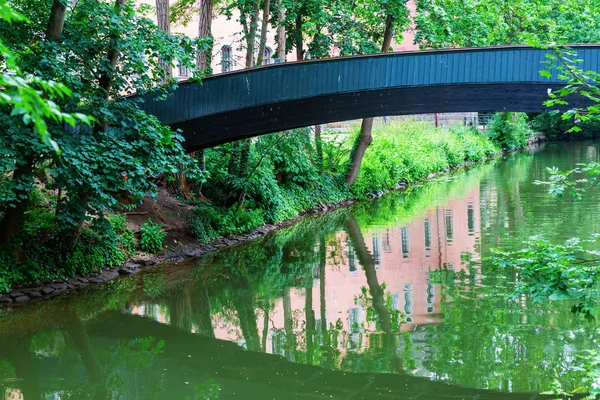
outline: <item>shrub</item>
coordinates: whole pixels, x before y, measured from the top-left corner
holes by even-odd
[[[536,115],[531,122],[532,129],[545,135],[548,139],[557,140],[571,139],[575,140],[579,139],[596,138],[600,137],[600,119],[593,119],[577,124],[581,131],[579,132],[567,132],[576,125],[574,121],[571,117],[565,121],[560,113],[549,112]]]
[[[218,236],[218,229],[219,221],[222,217],[219,215],[219,211],[214,207],[208,203],[200,202],[193,211],[190,218],[190,225],[194,238],[199,242],[205,244],[217,238]]]
[[[116,239],[116,243],[124,250],[129,254],[133,254],[137,246],[137,241],[133,232],[131,229],[127,228],[127,220],[125,215],[117,214],[112,214],[108,216],[108,221],[110,225],[110,231],[115,235]]]
[[[487,133],[489,138],[503,149],[513,149],[522,148],[527,146],[527,138],[533,134],[533,130],[529,127],[527,114],[521,113],[497,113],[488,126]]]
[[[194,210],[190,219],[190,225],[195,239],[201,243],[207,243],[215,239],[220,236],[225,236],[249,232],[264,224],[265,220],[263,211],[259,209],[242,209],[237,206],[234,206],[226,210],[221,208],[218,208],[208,203],[203,202],[198,204]]]
[[[252,231],[265,223],[264,217],[262,211],[258,209],[251,209],[245,210],[236,206],[235,206],[227,210],[220,224],[219,233],[223,236],[234,234],[238,234]]]
[[[163,241],[167,234],[163,229],[161,224],[155,223],[150,219],[149,220],[140,225],[140,232],[141,236],[140,245],[143,251],[150,253],[156,253],[160,252],[163,248]]]
[[[466,161],[478,161],[499,151],[497,147],[484,135],[475,130],[457,126],[449,130],[444,128],[436,128],[430,122],[418,122],[410,120],[403,120],[375,126],[373,132],[374,140],[365,155],[358,178],[351,190],[354,195],[361,198],[371,193],[377,192],[394,187],[400,182],[412,182],[424,179],[432,173],[439,172],[458,165]],[[358,134],[358,126],[354,134]]]

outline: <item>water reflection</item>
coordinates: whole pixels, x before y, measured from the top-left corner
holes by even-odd
[[[568,203],[551,218],[547,215],[552,202],[530,183],[542,177],[543,166],[556,157],[555,148],[538,153],[517,155],[504,163],[483,165],[439,182],[315,218],[254,243],[228,249],[190,263],[189,267],[168,266],[94,290],[30,307],[0,312],[0,394],[9,399],[137,399],[320,398],[529,398],[533,395],[518,393],[549,391],[556,375],[567,389],[581,383],[576,356],[582,349],[597,346],[597,327],[570,314],[570,305],[558,302],[535,304],[525,297],[513,302],[505,299],[519,277],[487,271],[478,261],[495,245],[507,246],[542,230],[559,237],[581,230],[581,207],[586,207],[587,222],[599,219],[600,207],[590,203]],[[590,154],[589,145],[574,148],[573,157]],[[560,232],[552,229],[559,219],[563,222]]]

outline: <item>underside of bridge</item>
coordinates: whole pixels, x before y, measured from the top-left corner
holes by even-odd
[[[410,115],[430,113],[479,112],[521,112],[540,113],[550,110],[542,104],[548,97],[548,89],[556,90],[563,86],[559,84],[474,84],[419,86],[345,93],[297,99],[208,115],[200,118],[173,124],[173,129],[181,129],[186,140],[184,144],[187,150],[192,151],[254,136],[314,125],[372,117]],[[571,99],[570,107],[584,105],[584,99]]]

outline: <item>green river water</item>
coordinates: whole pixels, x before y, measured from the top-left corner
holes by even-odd
[[[600,206],[593,191],[580,201],[550,198],[546,188],[532,184],[535,180],[547,178],[546,166],[573,167],[576,163],[598,159],[600,142],[556,143],[472,167],[410,190],[312,218],[267,237],[176,265],[168,265],[97,288],[18,308],[0,310],[0,398],[13,399],[489,399],[553,398],[536,394],[550,390],[557,378],[566,389],[576,388],[581,382],[577,356],[587,349],[598,348],[598,323],[587,321],[572,313],[569,301],[533,302],[524,295],[516,301],[507,299],[519,278],[515,274],[495,271],[483,261],[492,248],[518,249],[522,242],[537,234],[553,241],[598,234]]]

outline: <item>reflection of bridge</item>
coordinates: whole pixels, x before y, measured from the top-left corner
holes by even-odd
[[[222,398],[240,398],[234,393],[232,397],[228,392],[230,387],[244,392],[244,398],[251,399],[273,398],[272,391],[277,390],[280,398],[316,399],[320,398],[349,399],[504,399],[549,399],[553,397],[531,393],[503,393],[492,390],[473,389],[417,377],[405,372],[376,374],[329,370],[320,367],[289,362],[283,358],[263,353],[244,350],[234,343],[229,342],[180,331],[173,327],[161,324],[142,317],[108,312],[110,323],[105,323],[100,319],[88,327],[91,336],[124,340],[133,340],[137,338],[150,336],[165,341],[164,351],[161,355],[164,361],[174,360],[179,367],[188,368],[197,376],[210,377],[220,384],[222,391]]]
[[[498,391],[468,388],[414,376],[401,370],[396,373],[366,373],[330,370],[316,366],[290,362],[279,356],[245,350],[234,343],[182,331],[172,326],[161,324],[147,318],[110,311],[103,313],[86,325],[67,308],[66,319],[57,325],[52,317],[44,327],[51,332],[58,326],[68,332],[74,357],[63,363],[50,352],[39,358],[31,344],[32,335],[2,337],[0,344],[0,361],[8,361],[15,370],[15,381],[0,381],[10,385],[5,395],[13,394],[16,399],[40,399],[58,393],[87,393],[86,398],[106,399],[111,398],[136,399],[169,394],[170,398],[189,398],[194,388],[208,381],[218,385],[220,399],[238,399],[241,392],[246,399],[280,398],[293,399],[490,399],[504,400],[521,399],[549,399],[554,397],[532,393],[503,393]],[[142,337],[154,342],[159,341],[165,345],[157,354],[155,362],[149,363],[152,355],[134,350]],[[116,365],[109,362],[110,358],[97,356],[105,349],[112,349],[119,342],[120,353],[115,358]],[[118,364],[130,359],[140,368],[132,374]],[[167,371],[167,366],[170,374],[161,378],[162,371]],[[161,380],[158,393],[155,382]],[[72,371],[78,371],[75,378]],[[57,388],[56,382],[63,382]]]
[[[540,76],[539,71],[545,68],[546,54],[552,51],[522,46],[408,52],[338,58],[266,66],[207,78],[201,83],[185,83],[169,95],[166,102],[146,98],[142,107],[164,123],[183,130],[187,149],[191,150],[267,133],[317,124],[369,117],[444,112],[507,111],[542,112],[548,89],[565,86],[555,75],[549,80]],[[576,46],[579,58],[585,59],[583,69],[597,69],[600,62],[600,46]]]

